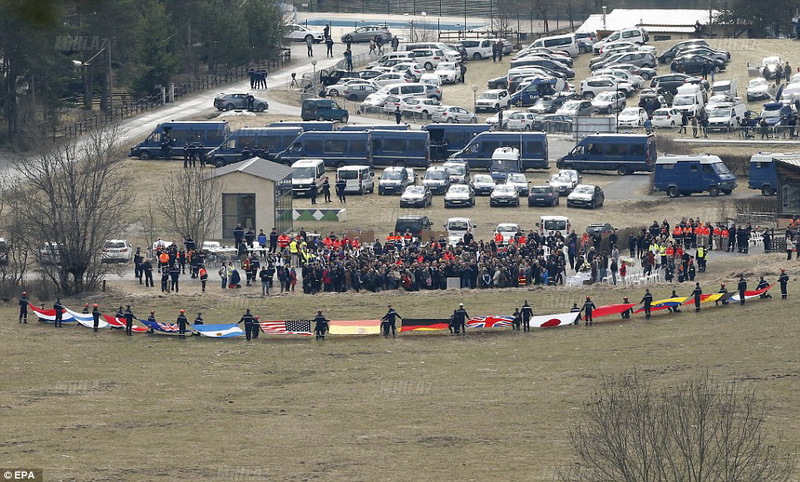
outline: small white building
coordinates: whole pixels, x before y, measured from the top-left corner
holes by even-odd
[[[696,37],[695,36],[697,22],[701,25],[704,34],[709,34],[715,19],[719,14],[718,10],[698,9],[615,9],[605,14],[593,14],[575,31],[580,32],[596,32],[602,37],[604,32],[608,34],[621,29],[635,27],[642,27],[649,33],[651,41],[674,40],[682,40]]]
[[[221,184],[221,212],[211,213],[210,218],[212,222],[211,237],[215,239],[233,239],[233,231],[239,223],[245,230],[251,228],[257,233],[261,228],[267,234],[274,226],[279,234],[292,229],[292,186],[291,179],[292,171],[290,167],[257,157],[253,158],[215,169],[207,175],[207,179],[218,178]]]

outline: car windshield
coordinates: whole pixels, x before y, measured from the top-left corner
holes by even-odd
[[[691,105],[695,103],[695,100],[693,96],[679,96],[674,99],[673,104],[675,106]]]
[[[656,110],[655,112],[654,110],[653,116],[665,116],[669,115],[669,111],[667,110]]]
[[[550,178],[550,181],[554,183],[571,183],[571,179],[570,177],[566,175],[556,174],[552,174]]]
[[[638,109],[634,108],[633,109],[627,108],[620,112],[621,117],[622,115],[629,116],[634,116],[638,115]]]
[[[118,249],[125,248],[125,242],[121,241],[108,241],[104,244],[104,248],[111,249]]]
[[[410,186],[406,189],[405,193],[408,194],[423,194],[424,192],[424,187],[420,186]]]
[[[548,187],[535,187],[531,189],[533,193],[538,193],[543,194],[552,192],[550,188]]]
[[[382,178],[388,180],[401,180],[402,178],[402,173],[398,171],[387,171],[383,173]]]
[[[498,93],[491,93],[485,92],[481,94],[480,99],[497,99],[498,97]]]
[[[454,164],[456,165],[447,165],[448,170],[451,175],[456,175],[461,176],[465,174],[466,173],[466,169],[464,165],[458,164]]]
[[[356,170],[340,170],[338,173],[339,178],[345,180],[355,180],[359,178],[359,172]]]
[[[519,172],[519,162],[516,160],[492,160],[490,168],[490,171],[497,172]]]
[[[764,109],[763,111],[762,109],[761,117],[766,118],[775,118],[780,117],[780,110],[770,110]]]
[[[596,100],[601,101],[607,101],[612,100],[615,94],[616,93],[610,92],[601,92],[596,98]]]
[[[292,179],[306,179],[313,178],[315,174],[315,167],[294,167],[292,174]]]
[[[753,88],[766,86],[768,83],[766,79],[761,78],[759,79],[754,79],[749,82],[749,87]]]
[[[527,180],[524,174],[509,174],[507,178],[507,182],[523,183],[527,183]]]
[[[460,194],[465,194],[469,193],[469,189],[468,186],[464,185],[454,185],[449,189],[449,193]]]
[[[594,191],[593,187],[589,186],[577,186],[574,191],[575,193],[584,194],[592,194]]]
[[[468,227],[468,224],[464,221],[450,221],[447,227],[448,231],[467,231]]]
[[[713,167],[716,173],[720,175],[732,175],[732,174],[725,164],[720,162],[721,163],[715,163],[711,164]]]
[[[567,222],[564,220],[544,220],[544,228],[546,231],[567,230]]]
[[[502,225],[497,227],[497,232],[504,233],[516,233],[518,230],[517,226],[507,225]]]
[[[480,174],[481,175],[476,175],[474,178],[474,182],[477,183],[494,183],[493,180],[490,175]]]
[[[429,180],[442,180],[447,179],[447,174],[445,171],[439,170],[435,170],[437,171],[426,171],[424,179]]]
[[[731,110],[729,107],[716,107],[712,109],[713,110],[709,113],[709,117],[726,117],[730,116]]]

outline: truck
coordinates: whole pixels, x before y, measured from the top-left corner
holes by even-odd
[[[230,134],[230,129],[228,123],[224,121],[173,121],[158,124],[144,140],[131,147],[128,156],[145,160],[155,158],[170,159],[174,156],[184,157],[185,153],[185,146],[190,145],[199,150],[201,158],[205,158],[210,150],[220,146]]]
[[[549,169],[548,147],[547,134],[535,132],[509,132],[487,131],[478,134],[462,149],[450,156],[448,160],[463,161],[469,162],[470,169],[489,169],[496,149],[500,147],[513,147],[519,150],[523,170],[528,169]]]
[[[688,196],[693,193],[708,192],[713,198],[721,193],[730,194],[738,185],[737,179],[718,156],[705,154],[707,155],[673,155],[659,156],[655,164],[654,189],[664,191],[670,198],[675,198],[681,195]]]
[[[749,169],[748,188],[753,189],[760,190],[764,196],[771,196],[776,194],[778,186],[777,171],[775,165],[774,160],[792,160],[796,162],[800,159],[800,152],[796,153],[765,153],[759,152],[751,157],[749,165]]]
[[[522,164],[519,150],[515,147],[498,147],[494,152],[489,169],[490,174],[493,180],[505,182],[509,173],[522,173]]]
[[[299,127],[268,127],[252,128],[246,127],[237,130],[228,135],[220,146],[209,151],[206,156],[215,167],[220,167],[256,156],[269,160],[273,160],[277,154],[281,152],[304,131]]]
[[[579,172],[587,170],[616,170],[619,175],[626,175],[638,171],[652,171],[657,157],[656,141],[652,135],[642,134],[620,134],[608,133],[589,135],[580,140],[572,150],[557,161],[557,167],[561,169],[574,169]]]

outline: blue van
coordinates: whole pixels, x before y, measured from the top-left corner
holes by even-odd
[[[206,156],[215,167],[220,167],[256,156],[272,161],[276,155],[286,149],[303,131],[301,127],[263,127],[261,128],[242,128],[235,131],[226,138],[222,145],[210,151]]]
[[[477,135],[460,151],[450,156],[449,160],[468,162],[471,169],[483,168],[488,170],[491,164],[493,155],[496,149],[502,147],[514,147],[519,150],[523,169],[549,169],[548,148],[547,134],[535,132],[503,132],[487,131]]]
[[[330,132],[311,131],[302,133],[282,152],[276,156],[275,162],[290,165],[299,159],[308,158],[316,158],[323,159],[326,167],[342,167],[348,165],[371,165],[370,145],[369,140],[369,132],[365,131],[347,132],[334,131]]]
[[[281,121],[268,124],[268,127],[298,127],[302,128],[304,132],[311,131],[331,131],[336,130],[336,123],[331,121]]]
[[[350,124],[341,126],[336,130],[341,131],[360,131],[383,130],[406,131],[410,130],[410,126],[407,124],[372,124],[374,125],[366,124]]]
[[[426,168],[430,166],[430,142],[428,132],[422,131],[370,130],[372,166],[393,166]]]
[[[482,132],[486,132],[490,130],[490,126],[486,124],[481,125],[477,124],[433,123],[421,127],[430,134],[431,151],[430,155],[433,160],[445,160],[451,155],[461,150],[478,134]]]
[[[509,100],[511,104],[518,107],[534,105],[540,97],[553,95],[564,90],[565,84],[562,79],[548,78],[535,78],[523,88],[516,91],[511,95]]]
[[[716,196],[721,193],[730,194],[737,187],[738,183],[736,178],[718,156],[712,155],[668,155],[657,158],[655,165],[654,188],[660,191],[665,191],[669,197],[674,198],[680,195],[688,196],[693,193],[707,192],[712,196]]]
[[[325,98],[319,99],[304,99],[301,106],[301,119],[304,121],[316,120],[321,121],[325,120],[330,121],[338,121],[343,123],[347,123],[349,119],[349,114],[347,110],[340,107],[335,100]]]
[[[131,148],[128,157],[137,157],[143,160],[154,158],[170,159],[174,156],[185,156],[184,146],[188,144],[201,150],[201,156],[206,156],[210,150],[220,146],[225,139],[230,135],[229,125],[224,121],[174,121],[158,124],[148,137]]]
[[[748,186],[751,189],[760,189],[763,195],[768,196],[774,195],[777,191],[777,171],[773,160],[774,156],[779,156],[782,154],[763,153],[753,154],[750,160]]]
[[[639,134],[618,134],[610,133],[589,135],[580,140],[572,150],[557,161],[557,168],[562,169],[574,169],[579,172],[587,170],[616,170],[619,175],[624,175],[639,171],[652,171],[657,157],[656,143],[653,135]]]

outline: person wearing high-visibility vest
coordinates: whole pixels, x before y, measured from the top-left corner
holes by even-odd
[[[296,238],[290,241],[289,246],[289,250],[291,257],[291,266],[294,267],[298,266],[298,243]]]

